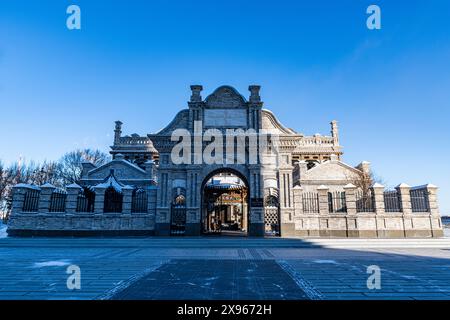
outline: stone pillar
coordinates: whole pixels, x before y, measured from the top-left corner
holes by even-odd
[[[171,209],[172,195],[170,173],[169,169],[163,168],[162,170],[160,162],[160,166],[158,180],[157,204],[155,222],[155,235],[168,236],[170,235]],[[167,160],[162,159],[163,161],[163,165],[167,165]],[[167,157],[168,160],[169,155],[162,155],[162,158]]]
[[[411,215],[412,213],[411,201],[410,196],[410,191],[411,187],[408,185],[404,183],[402,183],[396,187],[398,193],[400,197],[400,199],[403,215]]]
[[[298,162],[299,178],[300,179],[302,179],[308,170],[307,166],[307,162],[303,160],[302,160]]]
[[[121,133],[122,133],[121,128],[122,130],[122,124],[124,124],[120,121],[115,121],[114,139],[114,143],[115,145],[120,143]]]
[[[147,190],[147,213],[156,215],[156,210],[157,192],[157,188],[154,186],[149,186]]]
[[[259,165],[249,165],[249,172],[250,196],[250,207],[249,218],[248,232],[250,236],[264,236],[265,229],[264,222],[263,187],[263,183],[261,180],[261,169]]]
[[[299,216],[303,214],[303,188],[300,186],[295,186],[293,189],[294,210],[294,217]]]
[[[321,215],[325,215],[329,214],[328,194],[329,188],[326,186],[322,185],[317,188],[319,199],[319,214]]]
[[[278,158],[280,165],[278,173],[279,177],[279,192],[281,227],[281,234],[285,235],[289,235],[295,233],[295,227],[293,219],[294,211],[293,186],[293,170],[291,154],[289,153],[278,153]]]
[[[385,213],[384,193],[384,186],[378,183],[376,183],[371,187],[374,199],[374,210],[377,215],[380,215]]]
[[[25,195],[28,189],[25,184],[19,184],[17,185],[12,187],[12,207],[11,214],[17,213],[21,213],[23,211],[24,201]]]
[[[94,213],[97,214],[103,214],[104,212],[104,203],[106,187],[102,187],[96,186],[95,189],[95,194]]]
[[[202,223],[201,218],[202,220],[201,206],[200,202],[201,196],[200,191],[202,182],[200,178],[200,174],[201,166],[195,166],[195,169],[191,169],[187,171],[186,178],[186,236],[197,236],[201,234]]]
[[[76,212],[78,196],[80,192],[83,189],[76,183],[66,186],[67,193],[66,204],[66,213],[71,214],[75,214]]]
[[[430,211],[430,220],[432,235],[434,237],[442,237],[444,236],[443,231],[441,217],[439,212],[437,194],[438,187],[434,185],[430,184],[426,185],[426,187],[428,194],[428,199]]]
[[[126,187],[122,188],[123,197],[122,206],[122,214],[131,214],[132,201],[132,197],[133,189],[131,186],[124,186]]]
[[[343,187],[345,191],[345,197],[346,201],[347,213],[349,215],[355,215],[357,214],[356,201],[356,191],[357,187],[354,185],[350,183]]]
[[[56,188],[56,187],[48,183],[45,184],[41,186],[41,191],[39,199],[39,206],[38,212],[41,213],[49,213],[49,211],[51,203],[51,199],[53,192]]]

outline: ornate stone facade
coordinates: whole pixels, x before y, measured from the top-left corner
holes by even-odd
[[[98,168],[88,163],[83,164],[83,176],[79,184],[67,186],[64,211],[55,213],[54,187],[17,185],[14,190],[14,203],[9,230],[10,234],[70,233],[74,234],[111,233],[115,234],[200,235],[207,213],[205,201],[205,185],[213,176],[226,173],[235,175],[243,181],[248,191],[246,207],[248,226],[245,231],[251,236],[264,236],[270,223],[282,237],[295,236],[380,237],[442,237],[442,227],[436,197],[437,188],[431,185],[413,188],[403,184],[391,191],[385,191],[382,185],[364,185],[363,180],[370,174],[370,164],[364,161],[356,168],[343,163],[337,121],[331,121],[331,134],[308,136],[283,126],[271,111],[263,109],[259,86],[249,86],[250,96],[246,99],[232,87],[221,86],[203,100],[201,86],[194,85],[187,109],[181,110],[167,127],[154,134],[122,136],[122,122],[116,121],[114,143],[111,148],[112,162]],[[250,140],[240,161],[233,155],[232,161],[223,153],[224,161],[206,164],[197,158],[209,147],[202,137],[212,131],[221,133],[236,130],[264,133],[271,137],[264,148],[258,139],[255,150]],[[172,137],[180,130],[199,140],[199,144],[189,147],[188,163],[174,163],[172,153],[179,140]],[[257,152],[259,161],[254,163],[249,160]],[[121,208],[120,212],[107,212],[106,208]],[[31,194],[39,199],[33,207]]]

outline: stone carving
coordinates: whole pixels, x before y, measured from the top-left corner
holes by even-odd
[[[205,101],[206,103],[206,107],[211,108],[246,108],[246,101],[233,87],[224,86],[217,89],[214,93],[207,97]]]

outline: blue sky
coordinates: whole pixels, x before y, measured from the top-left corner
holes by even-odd
[[[231,84],[247,97],[248,84],[260,84],[265,107],[271,109],[285,125],[306,134],[329,134],[329,121],[336,118],[339,122],[345,161],[354,166],[363,160],[371,161],[374,171],[391,187],[403,182],[413,185],[432,183],[439,186],[442,212],[450,215],[450,170],[447,162],[450,152],[450,2],[445,0],[423,1],[282,1],[207,0],[189,1],[23,1],[1,0],[0,5],[0,157],[7,164],[22,156],[29,160],[56,159],[65,152],[82,146],[107,150],[112,141],[113,122],[118,119],[124,121],[124,132],[144,134],[156,131],[167,124],[179,110],[187,105],[190,84],[203,84],[205,96],[220,85]],[[382,13],[382,29],[374,31],[366,29],[366,8],[371,4],[380,5]],[[71,4],[80,5],[82,17],[82,30],[71,31],[66,28],[66,8]]]

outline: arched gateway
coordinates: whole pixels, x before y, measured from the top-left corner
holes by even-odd
[[[251,96],[249,102],[233,88],[228,86],[220,87],[204,100],[200,95],[202,86],[191,86],[192,94],[188,109],[180,111],[169,125],[158,133],[148,135],[159,155],[158,180],[159,186],[156,209],[156,233],[169,234],[173,228],[172,217],[176,209],[172,205],[177,193],[184,192],[186,198],[184,235],[192,235],[234,230],[250,235],[261,236],[265,233],[264,222],[262,167],[259,153],[263,150],[259,134],[262,127],[262,103],[259,96],[259,86],[250,86]],[[226,182],[222,183],[220,179],[209,181],[220,173],[223,181],[226,174],[234,174],[244,184],[240,185],[232,185]],[[264,139],[264,145],[269,144]]]

